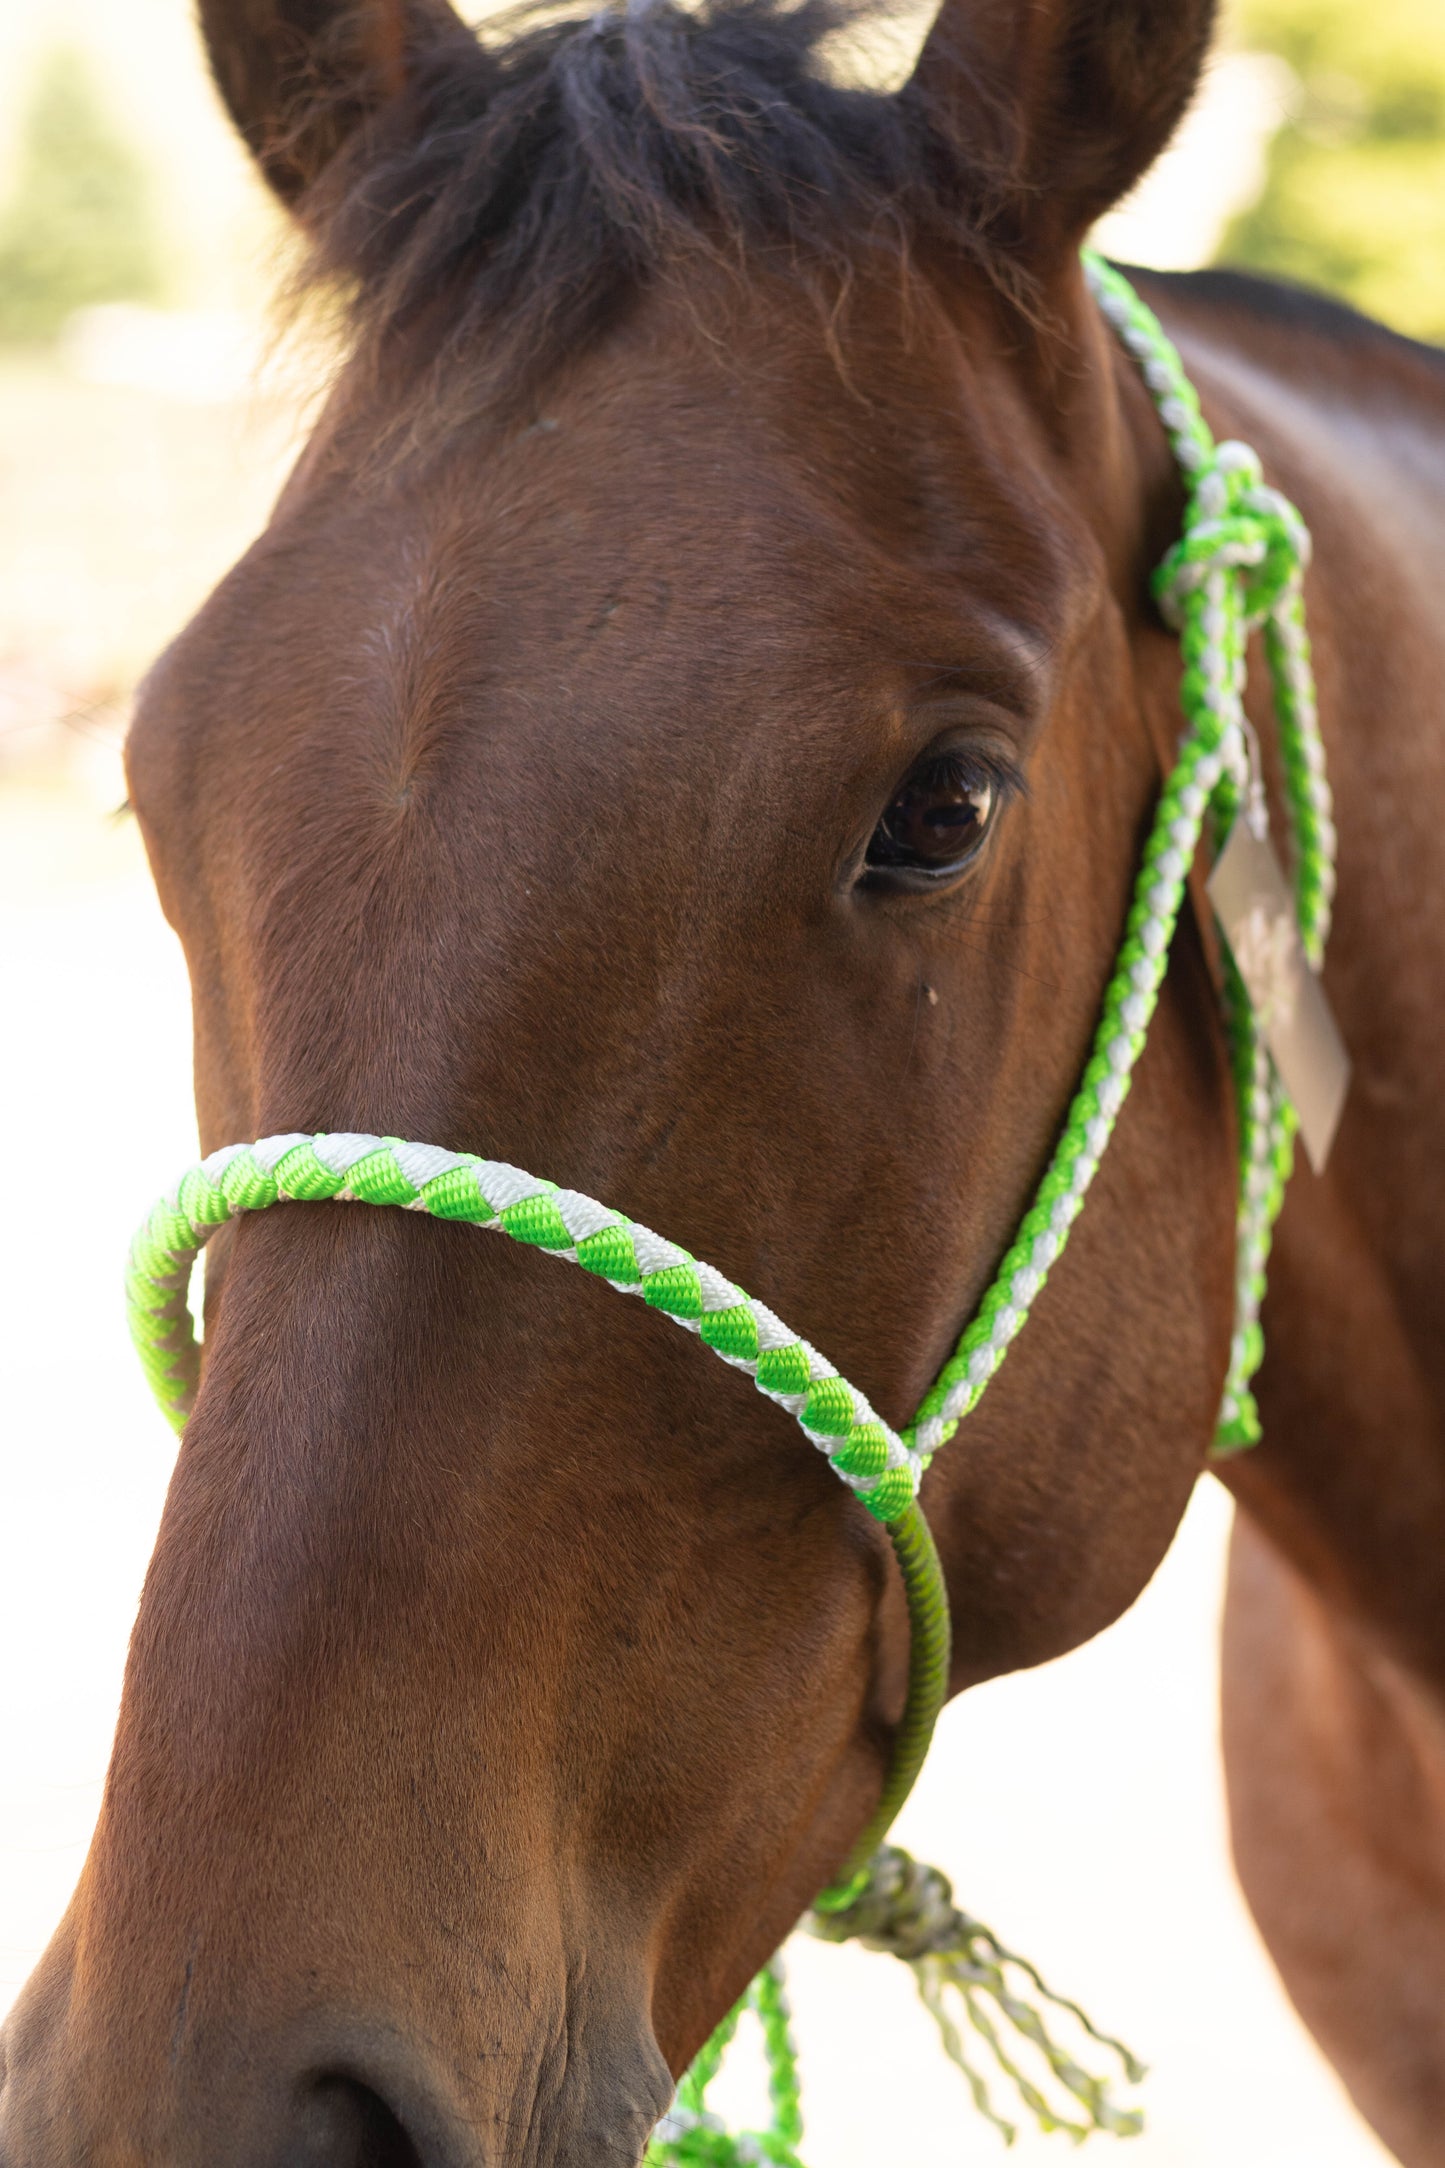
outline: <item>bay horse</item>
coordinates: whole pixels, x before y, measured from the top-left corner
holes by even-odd
[[[910,1414],[1013,1234],[1078,1077],[1178,718],[1179,650],[1149,604],[1147,576],[1180,527],[1182,493],[1149,397],[1085,292],[1078,245],[1169,138],[1205,63],[1213,0],[947,0],[902,88],[849,88],[825,62],[850,19],[818,0],[651,0],[478,37],[440,0],[200,0],[213,71],[239,128],[350,314],[350,355],[268,528],[149,676],[129,741],[129,781],[162,898],[190,961],[202,1145],[327,1127],[432,1139],[536,1168],[661,1227],[796,1321],[896,1423]],[[882,1533],[744,1380],[582,1277],[433,1220],[315,1205],[218,1234],[207,1287],[207,1361],[140,1605],[103,1806],[78,1891],[4,2033],[3,2168],[559,2168],[637,2160],[678,2072],[847,1852],[878,1794],[904,1686],[905,1619]],[[1308,594],[1341,846],[1328,990],[1356,1062],[1353,1093],[1327,1174],[1296,1173],[1279,1231],[1260,1390],[1266,1442],[1221,1469],[1240,1505],[1224,1635],[1225,1745],[1239,1873],[1288,1990],[1372,2125],[1408,2168],[1445,2164],[1445,1167],[1438,1142],[1445,983],[1445,361],[1328,303],[1215,272],[1141,282],[1181,349],[1217,434],[1250,440],[1315,532]],[[1230,1338],[1236,1153],[1208,909],[1197,884],[1131,1099],[1072,1242],[1006,1370],[924,1488],[950,1582],[955,1690],[1073,1648],[1125,1609],[1160,1561],[1206,1458]],[[1273,752],[1257,665],[1249,704]]]

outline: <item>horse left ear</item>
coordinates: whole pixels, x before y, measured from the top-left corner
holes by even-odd
[[[1197,88],[1216,20],[1219,0],[944,0],[903,97],[919,102],[936,129],[992,170],[1006,240],[1039,266],[1078,245],[1094,220],[1127,192],[1167,143]]]
[[[447,0],[199,0],[200,24],[217,87],[269,185],[287,206],[300,209],[307,191],[359,125],[404,90],[423,55],[450,37],[474,42]]]

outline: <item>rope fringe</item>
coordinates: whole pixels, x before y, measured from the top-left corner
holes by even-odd
[[[866,1880],[850,1905],[807,1915],[802,1926],[812,1937],[834,1943],[852,1941],[899,1959],[912,1970],[920,1998],[937,2024],[945,2052],[964,2077],[975,2107],[1011,2145],[1019,2128],[995,2107],[987,2079],[968,2052],[963,2027],[968,2026],[1044,2133],[1062,2132],[1078,2143],[1095,2130],[1128,2137],[1142,2130],[1142,2114],[1114,2103],[1107,2080],[1093,2076],[1053,2035],[1036,2003],[1064,2014],[1088,2039],[1115,2055],[1129,2084],[1141,2083],[1146,2069],[1123,2043],[1099,2031],[1078,2004],[1052,1991],[1034,1966],[1001,1943],[989,1928],[957,1907],[947,1877],[896,1846],[879,1850]],[[647,2168],[803,2168],[797,2152],[803,2133],[797,2060],[780,1959],[775,1957],[708,2042],[679,2086],[675,2106],[658,2127],[646,2157]],[[707,2107],[707,2093],[749,2009],[761,2022],[773,2115],[768,2130],[732,2133]],[[1023,2068],[1012,2033],[1038,2060],[1065,2101],[1053,2098]]]
[[[1043,2131],[1063,2131],[1078,2141],[1097,2129],[1121,2136],[1136,2135],[1144,2122],[1139,2111],[1121,2109],[1110,2099],[1107,2081],[1093,2077],[1054,2039],[1037,2008],[1010,1982],[1010,1973],[1020,1974],[1038,1999],[1069,2016],[1090,2039],[1115,2054],[1129,2083],[1139,2084],[1146,2069],[1123,2043],[1099,2031],[1078,2004],[1053,1992],[1033,1965],[1000,1942],[991,1929],[956,1906],[948,1877],[895,1846],[879,1851],[870,1881],[853,1906],[842,1912],[810,1914],[805,1924],[810,1934],[827,1941],[858,1940],[864,1947],[898,1957],[914,1971],[920,1997],[938,2025],[945,2050],[967,2081],[975,2105],[1011,2144],[1017,2128],[994,2109],[986,2081],[969,2059],[958,2023],[945,1997],[952,1989],[965,2017]],[[1019,2065],[1001,2033],[999,2017],[1038,2053],[1056,2081],[1083,2110],[1082,2118],[1050,2101]]]

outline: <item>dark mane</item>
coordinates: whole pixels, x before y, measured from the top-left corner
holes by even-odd
[[[1004,193],[987,159],[951,145],[915,96],[848,87],[830,77],[819,50],[830,36],[868,24],[849,0],[710,0],[684,8],[669,0],[633,0],[580,21],[549,19],[535,6],[443,43],[426,57],[409,91],[337,158],[307,209],[316,245],[309,280],[343,285],[357,349],[374,357],[408,340],[427,357],[416,378],[422,407],[516,407],[608,328],[645,286],[704,256],[739,270],[763,257],[802,281],[828,319],[864,261],[890,261],[902,276],[915,242],[930,235],[1006,284],[991,233]]]
[[[1445,369],[1445,347],[1406,336],[1338,298],[1290,279],[1220,265],[1191,272],[1128,271],[1143,284],[1151,281],[1188,300],[1202,300],[1213,308],[1239,312],[1291,335],[1306,334],[1327,343],[1435,371]]]

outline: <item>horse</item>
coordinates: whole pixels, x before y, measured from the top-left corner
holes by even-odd
[[[1079,245],[1163,148],[1198,85],[1214,0],[945,0],[904,83],[862,89],[830,59],[860,19],[820,0],[646,0],[474,34],[443,0],[199,0],[221,94],[349,329],[345,361],[268,527],[148,676],[128,743],[129,791],[193,984],[202,1144],[329,1128],[422,1138],[535,1168],[665,1230],[795,1320],[897,1424],[910,1414],[1011,1239],[1078,1079],[1179,718],[1179,654],[1148,593],[1184,500],[1151,400],[1086,291]],[[170,2168],[554,2168],[639,2157],[679,2072],[846,1855],[877,1801],[906,1686],[906,1614],[883,1532],[748,1385],[597,1283],[435,1219],[316,1204],[222,1228],[207,1273],[205,1364],[139,1607],[102,1809],[75,1897],[4,2032],[3,2168],[163,2162]],[[1445,2164],[1445,1322],[1436,1092],[1445,1069],[1445,730],[1445,359],[1331,303],[1234,274],[1140,275],[1221,436],[1247,439],[1314,531],[1308,598],[1339,832],[1339,898],[1325,981],[1355,1069],[1329,1166],[1295,1174],[1278,1231],[1259,1391],[1265,1441],[1217,1470],[1239,1503],[1223,1642],[1225,1759],[1239,1876],[1287,1989],[1367,2119],[1407,2168]],[[1206,1462],[1231,1336],[1236,1157],[1215,935],[1198,865],[1133,1093],[1074,1236],[999,1380],[924,1483],[953,1612],[952,1692],[1070,1650],[1121,1614],[1156,1568]],[[1272,793],[1279,773],[1259,658],[1247,691]]]

